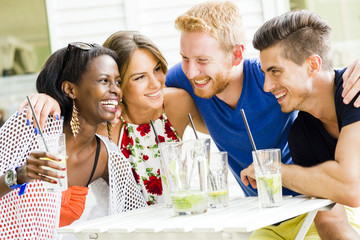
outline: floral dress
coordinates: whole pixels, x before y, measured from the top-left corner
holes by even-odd
[[[131,164],[134,177],[146,200],[148,205],[164,202],[162,185],[161,181],[160,172],[161,163],[160,162],[160,150],[158,147],[153,129],[149,123],[138,125],[126,122],[122,116],[121,117],[123,124],[121,129],[119,146],[122,152]],[[181,141],[179,136],[167,118],[166,114],[164,112],[154,123],[155,128],[160,142],[166,142]]]

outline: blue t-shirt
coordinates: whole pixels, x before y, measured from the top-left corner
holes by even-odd
[[[236,179],[242,188],[246,196],[252,196],[257,195],[257,191],[250,186],[246,187],[241,181],[240,176],[240,171],[249,166],[252,162],[252,147],[242,118],[240,109],[244,109],[257,149],[276,148],[280,148],[282,155],[282,162],[288,164],[292,164],[287,142],[288,135],[291,125],[296,117],[297,112],[288,114],[281,112],[281,108],[276,99],[271,93],[263,92],[264,76],[260,69],[260,62],[255,59],[244,59],[243,76],[243,86],[241,95],[235,110],[234,110],[216,96],[207,99],[196,96],[190,83],[183,71],[180,63],[171,68],[168,73],[166,79],[166,85],[169,87],[175,87],[182,88],[189,92],[193,98],[210,134],[213,140],[220,151],[227,151],[228,155],[229,165]],[[284,196],[289,194],[294,195],[294,193],[284,188]]]
[[[324,127],[321,121],[310,114],[306,112],[300,111],[291,129],[289,136],[289,145],[294,162],[299,165],[308,167],[316,165],[335,158],[335,151],[338,139],[330,135]],[[353,104],[356,98],[353,99],[352,102],[346,105],[343,102],[342,94],[343,90],[343,81],[342,76],[345,70],[345,69],[340,71],[335,69],[335,79],[334,81],[336,88],[334,97],[335,107],[338,123],[339,131],[345,126],[355,122],[360,121],[360,109],[355,108]]]

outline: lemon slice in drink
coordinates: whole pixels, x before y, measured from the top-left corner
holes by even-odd
[[[217,191],[209,192],[209,197],[212,199],[217,199],[225,196],[228,192],[229,191],[225,190],[223,191]]]

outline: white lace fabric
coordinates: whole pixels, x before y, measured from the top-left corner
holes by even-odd
[[[18,195],[19,189],[14,190],[0,198],[0,239],[32,239],[36,240],[49,239],[53,239],[55,235],[55,230],[58,225],[61,202],[61,193],[50,193],[46,192],[41,181],[32,181],[26,188],[26,193],[21,196]],[[14,115],[4,124],[0,130],[0,174],[4,174],[8,169],[22,165],[26,162],[26,158],[33,150],[37,149],[36,136],[32,122],[26,126],[26,109],[18,116]],[[62,120],[55,121],[50,118],[43,129],[44,134],[58,134],[62,133]]]
[[[25,195],[18,196],[19,189],[14,190],[0,198],[0,239],[29,239],[33,240],[54,239],[56,235],[56,229],[59,224],[59,219],[61,203],[61,193],[50,193],[46,192],[41,181],[36,180],[28,184]],[[108,153],[108,160],[110,189],[109,214],[114,214],[146,206],[146,203],[134,180],[130,166],[116,145],[103,136],[99,136],[106,146]],[[9,169],[24,164],[31,151],[38,149],[34,127],[31,120],[29,125],[26,124],[26,109],[18,116],[14,115],[4,124],[0,130],[0,174],[4,174]],[[60,135],[63,131],[63,124],[62,120],[54,120],[49,117],[42,134]]]
[[[107,139],[109,138],[99,135],[98,135],[105,144],[107,149],[109,158],[108,162],[109,174],[110,196],[109,210],[109,214],[116,214],[130,210],[139,208],[147,206],[147,205],[142,194],[138,188],[136,182],[132,173],[130,164],[123,155],[117,145]]]

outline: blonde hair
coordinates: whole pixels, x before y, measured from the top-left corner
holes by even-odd
[[[209,34],[213,37],[217,39],[222,49],[226,51],[232,51],[236,45],[241,43],[244,44],[245,40],[244,28],[242,22],[242,18],[236,5],[229,1],[209,1],[195,5],[185,13],[179,16],[175,21],[175,26],[178,30],[186,32],[204,32]]]

